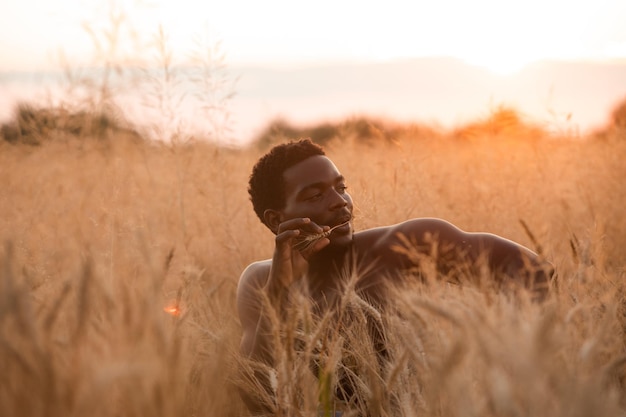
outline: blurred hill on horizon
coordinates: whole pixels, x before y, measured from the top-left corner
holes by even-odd
[[[254,67],[236,69],[241,76],[238,86],[237,105],[248,124],[254,119],[265,122],[278,116],[297,124],[342,119],[349,116],[364,115],[384,117],[400,121],[442,125],[448,128],[482,117],[500,105],[512,107],[537,122],[560,128],[578,129],[583,132],[604,125],[612,108],[626,96],[626,61],[602,62],[539,62],[510,75],[498,75],[454,58],[418,58],[384,63],[328,65],[289,69],[274,69]]]
[[[484,117],[500,106],[512,108],[528,119],[550,131],[561,131],[570,134],[584,134],[606,125],[612,109],[626,97],[626,60],[605,62],[539,62],[510,75],[498,75],[454,58],[418,58],[377,63],[329,64],[296,68],[231,67],[227,70],[236,79],[235,96],[229,104],[231,142],[243,144],[253,141],[277,118],[296,125],[308,125],[324,122],[336,122],[351,117],[364,116],[388,119],[404,123],[415,123],[452,129]],[[48,74],[0,73],[0,122],[8,120],[14,112],[17,102],[26,102],[49,86],[55,78]],[[142,91],[126,92],[125,101],[120,105],[131,122],[140,125],[152,122],[156,115],[134,105],[146,98]],[[194,108],[181,106],[177,111],[188,116],[187,128],[201,130],[202,118],[194,115]]]

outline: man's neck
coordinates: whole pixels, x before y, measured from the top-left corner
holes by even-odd
[[[309,283],[309,288],[313,291],[320,291],[324,292],[331,289],[339,289],[345,274],[347,277],[347,267],[349,267],[350,257],[352,250],[352,245],[348,245],[339,247],[329,246],[312,256],[309,260],[309,266],[307,276]]]

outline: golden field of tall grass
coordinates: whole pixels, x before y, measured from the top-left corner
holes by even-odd
[[[541,305],[474,287],[422,286],[395,293],[398,315],[369,313],[385,323],[394,355],[388,373],[377,373],[376,359],[362,342],[366,309],[354,294],[346,295],[345,309],[353,324],[340,336],[332,335],[333,323],[312,323],[306,308],[294,313],[294,322],[312,325],[299,355],[292,350],[293,337],[281,335],[276,373],[277,416],[327,416],[334,404],[330,395],[346,354],[353,363],[363,402],[344,417],[366,412],[374,416],[623,416],[626,412],[626,215],[626,138],[623,131],[592,139],[551,137],[536,130],[492,130],[482,127],[465,134],[407,130],[393,140],[358,141],[346,130],[325,145],[328,154],[346,177],[355,203],[355,226],[357,230],[419,217],[441,217],[468,231],[488,231],[519,242],[544,255],[558,270],[548,300]],[[240,328],[234,304],[238,276],[251,261],[271,257],[274,237],[256,218],[247,197],[247,180],[253,164],[266,148],[231,149],[200,142],[171,145],[112,136],[103,141],[81,133],[78,138],[42,142],[38,147],[0,141],[0,416],[246,416],[238,390],[259,391],[241,374],[246,365],[238,355]],[[316,377],[308,365],[316,344],[325,347],[324,367]]]

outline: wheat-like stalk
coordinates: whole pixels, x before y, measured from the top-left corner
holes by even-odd
[[[303,236],[302,234],[296,239],[298,240],[294,247],[296,249],[302,251],[307,249],[323,238],[329,237],[332,232],[336,229],[349,223],[349,220],[345,222],[332,227],[328,230],[320,233],[313,234],[309,234],[306,232],[301,232],[305,234]]]

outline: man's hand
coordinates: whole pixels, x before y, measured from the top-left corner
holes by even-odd
[[[313,222],[308,218],[294,218],[286,221],[280,224],[278,230],[275,240],[276,244],[271,266],[270,273],[266,288],[271,299],[280,300],[283,292],[297,279],[305,275],[308,269],[308,259],[315,253],[327,246],[330,242],[328,238],[323,238],[306,248],[301,250],[295,248],[299,237],[304,233],[311,234],[318,234],[329,230],[329,226],[320,226]]]

